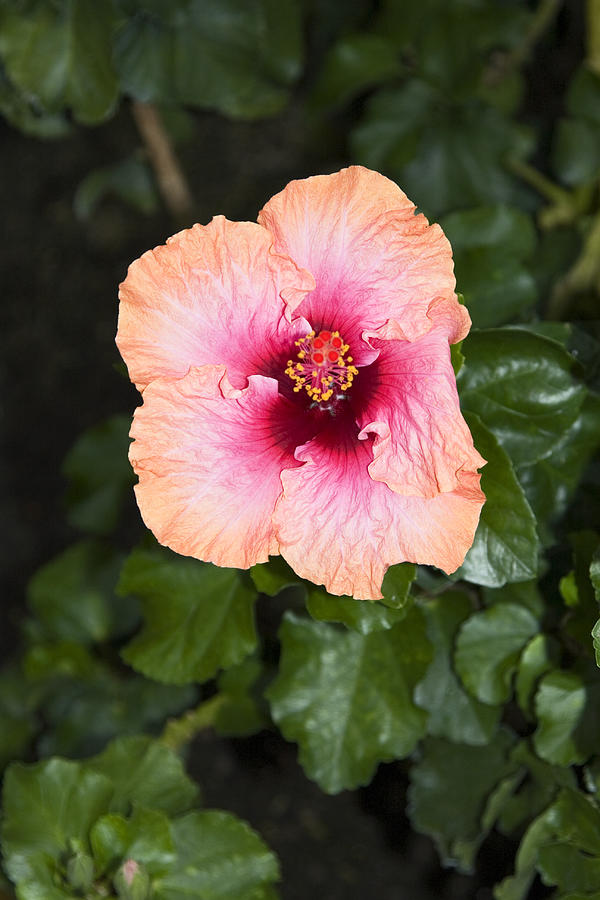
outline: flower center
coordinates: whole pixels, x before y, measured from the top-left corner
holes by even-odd
[[[288,360],[285,372],[294,382],[294,391],[299,392],[304,389],[314,403],[326,403],[332,399],[342,399],[343,393],[349,389],[358,371],[352,364],[352,356],[346,356],[350,346],[345,343],[338,332],[322,331],[316,336],[313,330],[307,335],[294,343],[298,348],[296,362]]]

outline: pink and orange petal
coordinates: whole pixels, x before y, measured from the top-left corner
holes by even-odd
[[[461,565],[472,542],[484,498],[477,473],[466,473],[455,490],[429,498],[399,495],[370,477],[368,469],[372,456],[369,443],[346,434],[341,441],[332,431],[298,449],[296,456],[305,465],[282,473],[283,493],[277,504],[274,521],[281,554],[297,573],[308,580],[323,584],[329,592],[361,599],[380,599],[383,577],[389,566],[406,561],[436,566],[451,574]]]

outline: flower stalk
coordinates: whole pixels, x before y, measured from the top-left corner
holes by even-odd
[[[201,703],[196,708],[186,711],[181,717],[169,719],[166,724],[160,739],[163,744],[175,752],[180,751],[183,747],[191,742],[199,732],[214,725],[219,710],[224,703],[225,698],[221,693],[216,695]]]

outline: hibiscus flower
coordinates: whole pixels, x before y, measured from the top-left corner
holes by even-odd
[[[281,553],[298,575],[325,586],[329,592],[367,599],[380,599],[382,579],[388,566],[403,561],[435,565],[450,574],[459,566],[472,542],[484,499],[477,470],[483,463],[461,414],[449,346],[467,335],[471,319],[456,299],[451,248],[439,225],[430,225],[393,181],[360,166],[292,183],[267,203],[255,223],[229,221],[222,216],[180,232],[133,263],[121,288],[117,345],[144,400],[134,415],[130,459],[139,479],[135,494],[144,520],[160,542],[178,552],[220,565],[246,568]]]

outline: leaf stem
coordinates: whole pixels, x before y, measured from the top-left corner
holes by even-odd
[[[134,100],[132,104],[132,114],[139,132],[143,140],[156,176],[160,192],[167,209],[178,224],[187,225],[193,220],[194,203],[189,185],[174,151],[171,141],[165,129],[157,108],[152,104]]]
[[[531,20],[530,24],[521,41],[508,56],[509,68],[518,67],[527,61],[535,45],[549,26],[558,12],[563,0],[540,0]]]
[[[176,752],[193,739],[197,733],[214,725],[218,711],[225,701],[223,694],[217,694],[192,709],[187,711],[181,717],[168,720],[160,738],[160,742]]]
[[[590,68],[598,75],[600,75],[600,0],[587,0],[586,17],[586,61]]]
[[[572,193],[558,185],[530,164],[514,157],[509,157],[505,164],[510,171],[531,186],[551,204],[542,210],[539,217],[541,227],[547,229],[571,223],[579,216],[580,210],[577,199]]]
[[[566,314],[571,297],[589,291],[594,291],[600,295],[600,213],[597,213],[585,238],[581,253],[569,271],[557,284],[550,299],[548,307],[547,318],[552,319],[562,319]]]

